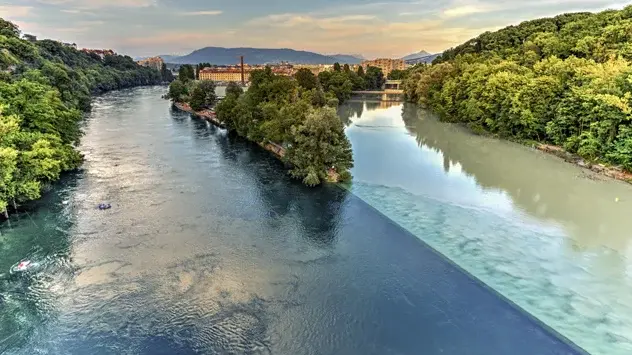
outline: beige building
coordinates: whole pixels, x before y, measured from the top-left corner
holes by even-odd
[[[333,65],[315,64],[297,64],[293,66],[295,72],[299,70],[304,68],[309,69],[314,75],[318,75],[321,72],[327,71],[331,71],[333,69]]]
[[[367,60],[362,62],[361,65],[366,72],[367,67],[370,66],[381,68],[386,77],[391,71],[396,70],[403,70],[407,67],[403,59],[378,58],[374,60]]]
[[[161,70],[164,63],[163,59],[160,57],[151,57],[137,62],[139,65],[152,68],[160,71]]]
[[[206,80],[226,82],[234,81],[235,82],[241,82],[241,70],[233,68],[205,68],[199,71],[199,80]],[[244,77],[244,81],[248,82],[250,78],[249,70],[245,70]]]

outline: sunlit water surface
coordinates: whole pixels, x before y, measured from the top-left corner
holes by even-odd
[[[87,159],[81,171],[67,176],[37,204],[33,213],[15,216],[0,228],[0,350],[10,354],[318,354],[573,354],[574,350],[426,247],[421,241],[429,243],[464,268],[584,348],[596,354],[629,354],[632,321],[627,252],[632,195],[627,185],[601,179],[551,157],[508,143],[472,136],[455,127],[437,122],[424,111],[399,104],[351,102],[340,109],[354,148],[355,165],[351,193],[333,185],[310,190],[285,177],[281,164],[258,148],[183,113],[173,111],[161,97],[165,89],[158,87],[121,91],[98,98],[86,122],[81,149]],[[9,268],[23,258],[38,263],[28,274],[8,275]],[[409,233],[356,197],[358,196],[414,234]],[[95,207],[102,202],[112,203],[112,210],[100,211]]]

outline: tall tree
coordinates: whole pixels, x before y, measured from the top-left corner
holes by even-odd
[[[217,97],[215,91],[215,86],[214,81],[206,80],[196,82],[190,96],[189,103],[192,109],[196,111],[199,111],[205,108],[209,108],[215,104]]]
[[[337,62],[335,62],[333,66],[333,70],[337,72],[340,72],[341,71],[341,67],[339,63]]]
[[[372,90],[380,90],[382,87],[385,81],[384,75],[381,69],[377,67],[369,66],[364,76],[365,78],[367,89]]]
[[[185,100],[185,97],[188,93],[188,89],[186,85],[179,79],[174,81],[169,85],[169,90],[168,97],[174,101],[175,102],[181,102]]]
[[[327,170],[332,167],[335,171],[346,172],[344,178],[349,179],[348,170],[353,166],[353,162],[351,146],[344,132],[344,127],[334,108],[326,108],[311,109],[301,124],[293,128],[293,137],[292,148],[288,150],[288,160],[294,165],[291,173],[294,177],[301,178],[306,185],[312,186],[317,185],[322,181],[327,179]],[[322,145],[323,140],[330,143]]]
[[[296,72],[295,77],[300,87],[302,87],[308,90],[311,90],[317,87],[318,83],[317,77],[312,73],[312,71],[306,68],[301,68]]]
[[[238,84],[236,82],[230,81],[232,82],[229,82],[226,88],[226,96],[230,95],[234,95],[238,98],[244,92],[242,87]]]
[[[192,65],[186,64],[185,64],[181,66],[180,65],[178,77],[181,81],[185,82],[189,80],[195,80],[195,71]]]
[[[166,82],[172,82],[174,79],[174,77],[171,71],[167,68],[165,63],[163,63],[161,67],[161,76],[163,81]]]

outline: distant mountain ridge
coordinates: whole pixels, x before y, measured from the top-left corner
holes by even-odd
[[[342,54],[336,54],[332,55],[328,55],[333,58],[338,62],[342,64],[359,64],[364,60],[365,60],[363,56],[355,54],[350,55]]]
[[[401,59],[407,60],[411,60],[426,57],[432,55],[432,54],[424,50],[421,50],[421,51],[402,57]]]
[[[427,51],[421,50],[422,51],[405,56],[400,59],[402,59],[408,64],[412,65],[422,63],[431,64],[434,59],[438,57],[441,53],[431,54]]]
[[[194,64],[206,62],[217,65],[231,65],[239,63],[239,59],[243,54],[245,63],[252,64],[278,63],[283,61],[292,63],[309,64],[332,64],[336,62],[343,64],[359,64],[363,59],[353,55],[338,54],[334,55],[325,55],[313,52],[296,50],[287,48],[273,49],[275,48],[255,48],[245,47],[235,48],[213,47],[206,47],[194,51],[189,54],[182,56],[171,56],[167,55],[161,56],[165,62],[176,64]]]

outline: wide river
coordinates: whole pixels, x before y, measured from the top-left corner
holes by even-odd
[[[629,244],[632,237],[632,186],[600,177],[547,155],[511,143],[471,135],[458,127],[438,122],[427,112],[407,104],[352,101],[339,109],[355,154],[352,184],[308,189],[284,176],[281,164],[257,147],[172,108],[160,97],[166,88],[156,87],[115,92],[95,99],[93,112],[87,117],[81,149],[87,159],[81,171],[67,176],[28,214],[17,215],[0,227],[0,353],[19,354],[568,354],[583,352],[569,341],[594,354],[632,354],[632,267]],[[28,274],[9,274],[10,267],[24,258],[35,264]],[[102,202],[112,203],[112,210],[100,211],[95,207]]]

